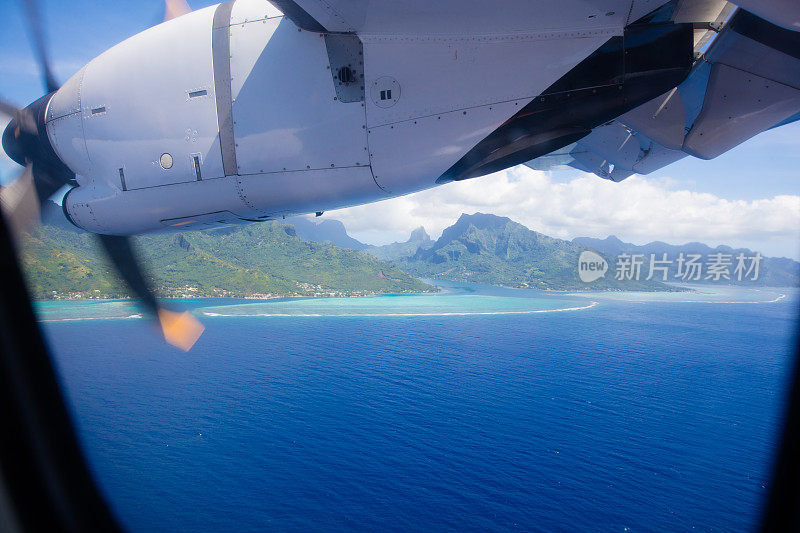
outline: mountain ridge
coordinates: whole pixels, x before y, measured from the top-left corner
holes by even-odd
[[[283,222],[294,226],[298,236],[303,240],[324,243],[334,244],[343,248],[347,248],[359,251],[363,251],[370,246],[363,243],[352,237],[348,234],[344,225],[341,221],[333,219],[325,219],[318,221],[304,216],[288,217]]]
[[[762,257],[757,271],[749,269],[750,277],[742,276],[744,269],[736,275],[736,258],[741,252],[747,261],[755,259],[755,251],[722,245],[714,248],[698,242],[676,245],[656,241],[640,246],[627,243],[612,235],[604,239],[576,238],[571,241],[553,238],[530,229],[509,218],[483,213],[461,214],[456,222],[444,230],[441,237],[430,246],[418,249],[405,257],[390,259],[402,269],[417,276],[462,281],[479,281],[483,283],[554,290],[681,290],[677,286],[663,283],[698,282],[738,284],[756,286],[800,286],[800,263],[791,259]],[[709,271],[702,271],[698,279],[684,271],[682,277],[678,260],[680,252],[698,254],[710,261],[717,253],[730,260],[725,276],[717,277]],[[579,253],[589,250],[599,253],[608,264],[607,274],[596,281],[585,283],[579,280],[577,269]],[[623,253],[644,255],[636,260],[641,262],[635,277],[628,268],[629,279],[618,279],[625,271]],[[650,270],[650,253],[655,253],[657,262],[665,256],[673,261],[665,274],[658,267],[663,263],[654,263]]]
[[[395,266],[363,253],[329,244],[304,241],[298,237],[295,227],[277,222],[262,223],[200,231],[143,235],[133,239],[148,277],[159,297],[251,297],[258,298],[296,296],[359,296],[373,294],[430,292],[436,289],[410,276]],[[79,298],[118,298],[127,296],[126,289],[98,246],[93,235],[74,229],[44,225],[23,236],[20,257],[31,295],[38,299]]]
[[[387,261],[395,261],[412,254],[421,248],[427,248],[433,245],[434,243],[423,226],[419,226],[411,232],[409,239],[403,242],[395,242],[387,245],[371,246],[367,247],[364,251],[380,260]]]
[[[641,246],[625,242],[613,235],[603,239],[580,237],[567,241],[536,232],[507,217],[483,213],[463,214],[434,241],[423,227],[414,228],[407,241],[372,247],[350,237],[341,221],[328,219],[319,223],[306,217],[190,232],[145,235],[135,238],[145,255],[145,263],[155,273],[151,277],[161,296],[227,296],[248,297],[358,295],[377,293],[427,291],[433,288],[412,277],[428,278],[550,290],[681,290],[655,280],[615,280],[615,260],[621,253],[645,255],[640,269],[646,278],[650,254],[703,253],[754,253],[749,250],[720,246],[713,248],[697,241],[678,246],[656,241]],[[124,289],[91,237],[65,220],[59,205],[50,202],[42,212],[46,225],[28,235],[22,256],[36,298],[125,296]],[[800,286],[800,263],[786,258],[764,258],[761,280],[750,284],[765,286]],[[591,283],[583,283],[578,276],[578,256],[588,249],[599,253],[609,265],[606,275]],[[667,281],[677,281],[674,267],[668,272]]]
[[[672,291],[680,289],[652,280],[615,280],[611,271],[591,284],[583,283],[578,276],[578,258],[583,248],[568,241],[551,237],[532,230],[506,217],[482,213],[469,214],[463,213],[454,224],[445,229],[430,248],[419,248],[413,255],[394,261],[402,270],[418,276],[455,281],[470,281],[505,286],[546,290],[639,290]]]

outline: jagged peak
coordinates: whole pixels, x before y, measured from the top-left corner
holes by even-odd
[[[325,219],[317,221],[318,220],[311,219],[317,226],[340,230],[346,234],[346,228],[344,224],[340,220],[334,219]]]
[[[602,240],[608,243],[611,243],[619,245],[622,245],[629,244],[624,242],[615,235],[610,235],[604,239]]]
[[[504,226],[509,223],[513,222],[510,218],[486,213],[477,212],[473,214],[462,213],[454,226],[458,226],[464,224],[471,224],[479,228],[498,227]]]
[[[411,233],[410,237],[407,242],[417,242],[421,241],[426,242],[432,241],[429,235],[423,226],[419,226],[418,228],[414,229]]]

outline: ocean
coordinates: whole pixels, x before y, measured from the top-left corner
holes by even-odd
[[[441,282],[446,291],[433,295],[257,301],[233,300],[183,300],[174,305],[194,310],[207,330],[188,354],[167,347],[128,302],[43,302],[36,305],[91,467],[120,522],[130,531],[621,531],[749,531],[757,527],[779,431],[797,327],[798,290],[699,287],[696,293],[608,293],[566,294]]]

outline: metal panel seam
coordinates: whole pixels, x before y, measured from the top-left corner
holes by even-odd
[[[232,110],[231,70],[230,59],[230,25],[232,9],[235,0],[230,0],[218,5],[214,13],[212,31],[212,53],[214,85],[221,154],[224,174],[228,176],[238,174]]]

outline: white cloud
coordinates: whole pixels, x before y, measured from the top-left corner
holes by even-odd
[[[692,241],[750,247],[772,255],[798,256],[800,251],[800,195],[784,195],[749,201],[728,200],[711,194],[675,189],[671,179],[648,179],[636,175],[618,184],[586,174],[564,183],[553,182],[547,173],[518,167],[485,177],[446,185],[404,197],[326,213],[326,217],[342,220],[352,235],[367,242],[382,243],[405,239],[413,228],[423,225],[435,238],[462,213],[486,212],[508,217],[533,229],[552,236],[568,239],[578,236],[605,237],[612,234],[638,244],[655,240],[677,243]]]

